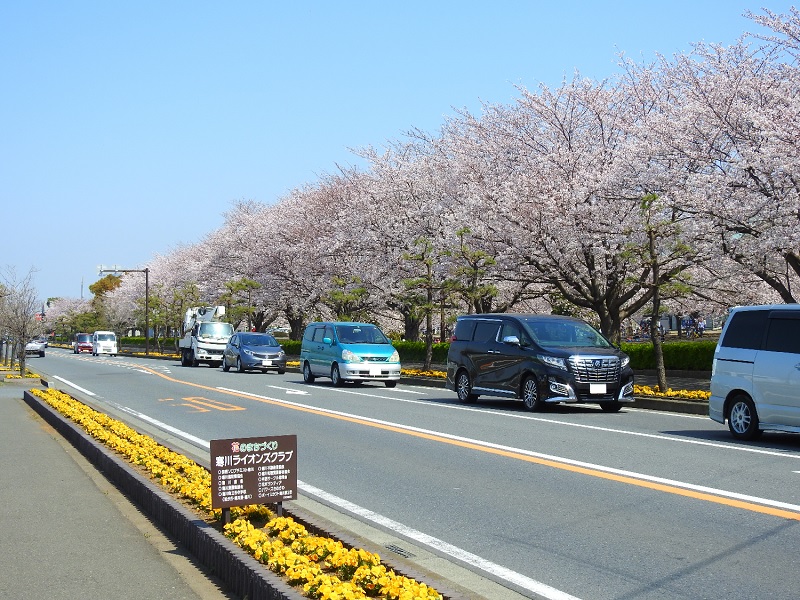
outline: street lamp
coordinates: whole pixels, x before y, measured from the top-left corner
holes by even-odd
[[[149,268],[141,269],[121,269],[118,265],[114,265],[107,269],[104,265],[98,265],[98,275],[109,273],[116,275],[121,273],[140,272],[145,274],[145,355],[149,357]]]

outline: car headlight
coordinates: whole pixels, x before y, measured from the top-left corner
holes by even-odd
[[[622,358],[621,363],[621,368],[625,368],[629,363],[630,362],[630,358],[627,356],[626,356]]]
[[[361,357],[349,350],[343,349],[341,354],[343,362],[363,362]]]
[[[553,367],[561,369],[566,371],[567,369],[566,362],[563,358],[546,355],[537,355],[537,358],[545,364]]]
[[[254,354],[252,350],[248,349],[243,349],[243,353],[249,356],[254,356]]]
[[[400,362],[399,353],[396,349],[388,360],[388,362],[393,362],[391,363]]]

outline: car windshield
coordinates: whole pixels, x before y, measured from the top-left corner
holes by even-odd
[[[586,323],[578,321],[545,320],[540,319],[525,319],[524,321],[532,335],[535,342],[541,346],[558,347],[578,347],[601,348],[611,348],[611,344],[595,329]]]
[[[210,337],[223,338],[229,338],[233,333],[232,324],[221,322],[207,322],[205,323],[201,323],[199,329],[199,335]]]
[[[78,335],[77,337],[77,341],[80,342],[91,342],[91,336],[87,334],[83,334],[85,335]]]
[[[115,340],[115,335],[110,333],[105,333],[107,334],[97,334],[97,340],[100,341],[111,341]]]
[[[270,335],[254,333],[244,334],[240,335],[241,344],[247,346],[264,346],[277,347],[279,345],[276,339]]]
[[[336,328],[337,337],[341,343],[350,344],[388,344],[392,342],[376,327],[369,325],[337,325]]]

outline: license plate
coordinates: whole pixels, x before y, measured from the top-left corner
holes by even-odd
[[[370,367],[370,375],[373,376],[380,376],[381,374],[381,368],[379,367]]]
[[[272,364],[272,360],[262,360],[262,366],[271,366]]]
[[[590,383],[590,394],[595,395],[599,395],[607,393],[607,387],[605,383]]]

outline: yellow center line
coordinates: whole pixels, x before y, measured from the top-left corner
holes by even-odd
[[[268,404],[366,426],[482,452],[576,473],[662,492],[714,503],[768,515],[800,521],[800,512],[777,508],[692,490],[666,484],[648,481],[629,476],[610,473],[604,471],[543,458],[531,456],[516,452],[486,446],[461,440],[456,440],[434,434],[410,430],[401,426],[378,423],[360,418],[338,414],[309,407],[289,404],[280,400],[233,391],[220,389],[176,379],[146,367],[140,368],[172,382]]]

